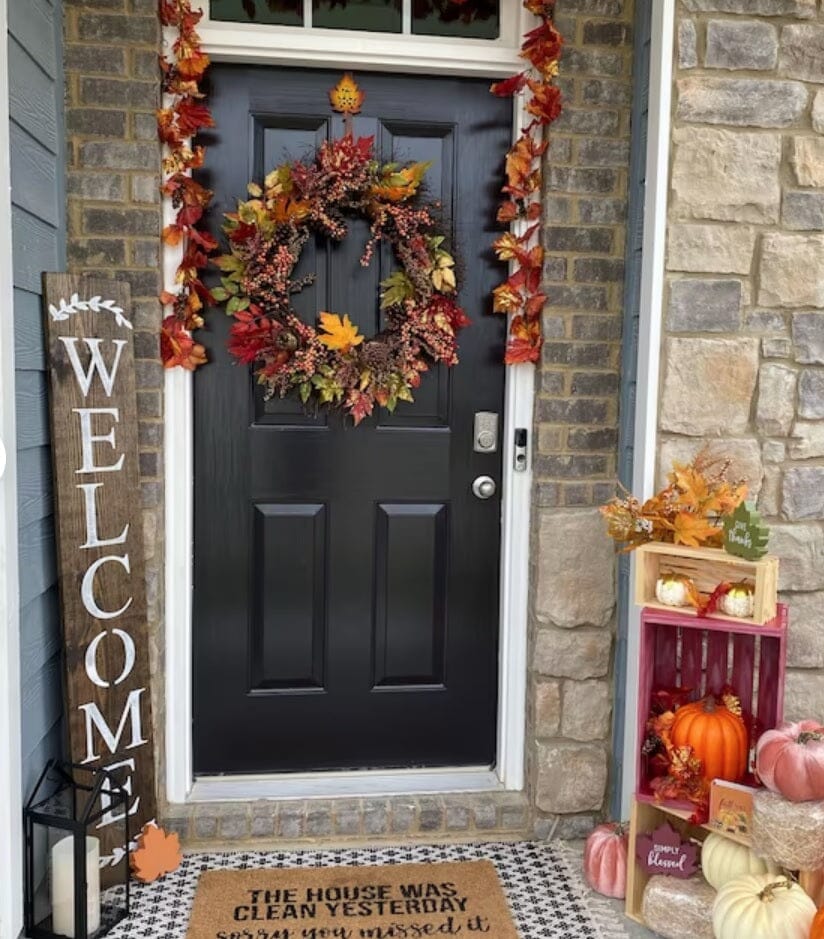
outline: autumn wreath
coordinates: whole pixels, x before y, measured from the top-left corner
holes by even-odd
[[[224,229],[231,251],[215,259],[224,276],[211,294],[234,318],[228,351],[241,363],[255,364],[255,374],[270,398],[296,392],[305,404],[340,406],[359,423],[378,404],[392,411],[399,400],[410,401],[423,373],[436,363],[457,364],[457,332],[469,322],[455,298],[457,287],[453,256],[444,248],[445,236],[437,231],[435,206],[418,203],[419,189],[429,163],[381,164],[374,157],[372,137],[355,139],[350,131],[340,138],[322,143],[312,162],[297,161],[280,165],[266,176],[263,185],[249,184],[250,199],[238,203],[237,211],[226,215]],[[364,217],[370,224],[370,236],[360,262],[367,267],[379,241],[390,244],[400,267],[381,283],[381,306],[385,322],[383,330],[369,339],[360,333],[347,314],[320,311],[318,327],[303,322],[292,307],[292,297],[314,280],[314,275],[298,277],[294,274],[305,243],[315,233],[340,241],[347,235],[347,218]]]

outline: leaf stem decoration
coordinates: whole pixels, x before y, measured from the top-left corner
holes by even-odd
[[[183,256],[176,273],[176,292],[164,291],[159,299],[173,310],[163,321],[161,332],[161,356],[166,368],[180,366],[192,370],[206,361],[205,349],[191,338],[191,332],[203,325],[202,308],[213,300],[201,277],[210,255],[217,247],[217,242],[202,226],[202,220],[213,194],[191,178],[191,171],[203,165],[205,149],[190,142],[202,129],[214,126],[213,118],[204,103],[200,83],[209,64],[209,58],[202,50],[196,26],[202,16],[202,11],[193,11],[190,0],[159,0],[159,16],[162,26],[177,29],[177,36],[172,45],[172,60],[161,55],[162,91],[170,99],[168,105],[157,110],[159,138],[169,148],[163,162],[164,181],[161,187],[162,196],[170,200],[177,213],[174,221],[163,229],[163,241],[170,246],[183,245]]]
[[[67,320],[72,315],[82,312],[90,311],[95,313],[104,312],[110,312],[115,318],[116,326],[133,329],[131,322],[125,318],[123,309],[113,300],[103,300],[101,296],[94,296],[87,300],[81,300],[78,294],[74,292],[67,303],[64,297],[60,299],[59,306],[49,305],[49,312],[54,322]]]
[[[563,41],[553,22],[555,0],[524,0],[523,7],[541,19],[539,25],[525,35],[520,55],[530,64],[526,70],[491,86],[492,93],[503,98],[527,92],[526,112],[532,117],[506,156],[506,183],[502,191],[507,197],[498,210],[498,221],[513,226],[513,230],[500,237],[493,245],[500,260],[513,262],[513,269],[508,279],[493,291],[495,312],[512,315],[505,359],[507,364],[539,361],[542,345],[541,316],[547,297],[540,291],[545,250],[538,242],[542,203],[541,196],[542,184],[541,159],[549,144],[544,138],[544,129],[558,118],[562,110],[561,91],[553,83],[557,74]]]

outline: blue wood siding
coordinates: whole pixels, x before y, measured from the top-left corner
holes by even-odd
[[[63,750],[62,668],[48,420],[48,405],[41,298],[41,272],[65,269],[65,176],[62,50],[62,10],[60,0],[9,0],[10,153],[12,186],[12,231],[15,297],[14,303],[16,368],[18,491],[21,609],[21,661],[23,696],[23,791],[26,798],[45,761]]]

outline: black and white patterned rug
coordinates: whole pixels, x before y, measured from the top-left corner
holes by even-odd
[[[521,842],[466,845],[408,846],[292,852],[201,854],[186,855],[178,871],[153,884],[136,886],[132,894],[132,916],[109,934],[112,939],[185,939],[189,916],[200,873],[209,870],[231,870],[354,866],[489,859],[495,864],[522,939],[623,939],[627,935],[612,907],[601,898],[583,889],[577,866],[563,845]],[[257,939],[255,932],[246,931],[242,939]]]

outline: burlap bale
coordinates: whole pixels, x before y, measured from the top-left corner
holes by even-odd
[[[759,856],[769,858],[789,870],[813,870],[824,866],[824,802],[810,802],[794,803],[773,792],[762,790],[753,795],[752,850]]]
[[[666,875],[653,875],[645,887],[642,903],[642,916],[648,928],[667,939],[713,939],[712,908],[717,893],[699,873],[687,879],[676,878]]]

